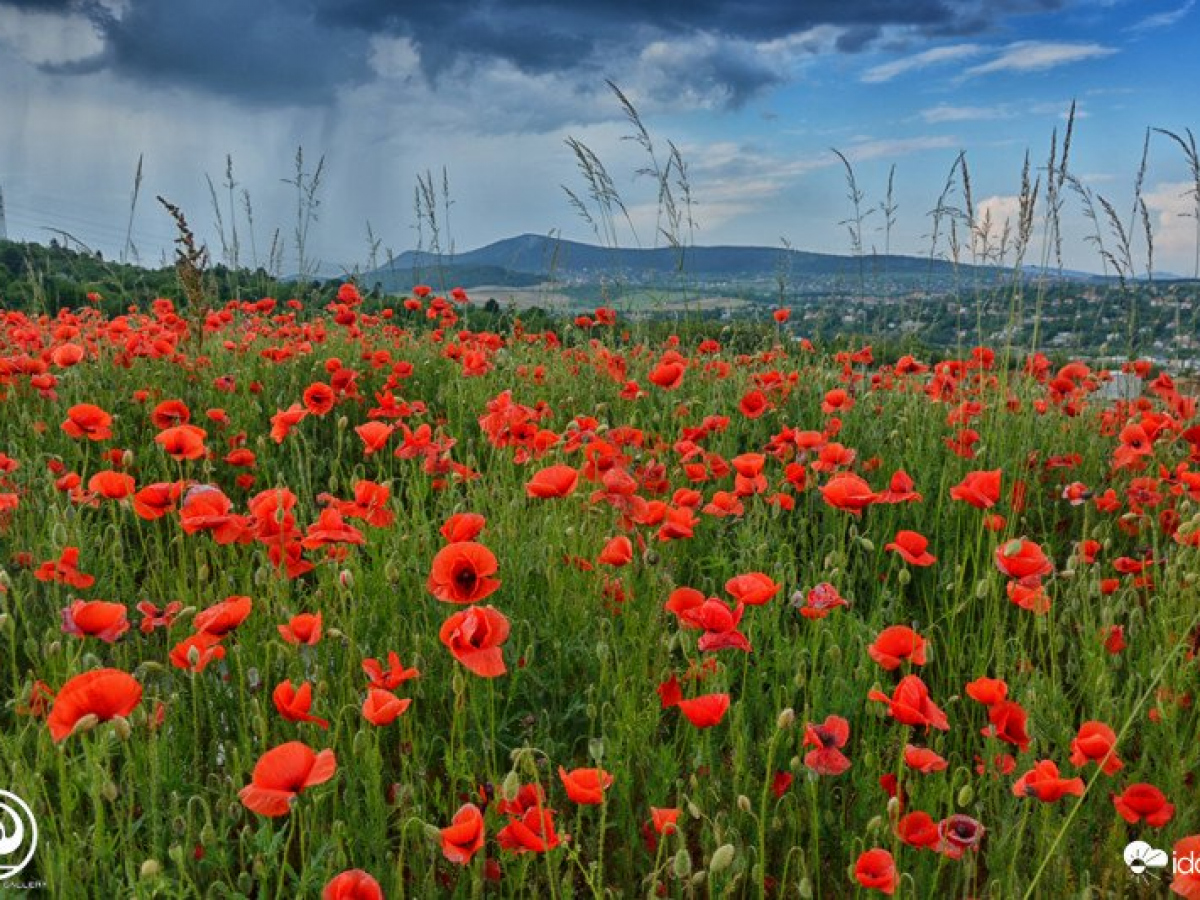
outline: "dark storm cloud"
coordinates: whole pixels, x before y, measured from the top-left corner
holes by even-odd
[[[820,25],[840,28],[833,47],[850,54],[873,47],[887,27],[902,27],[926,37],[983,33],[1008,15],[1057,9],[1065,0],[773,0],[617,0],[601,4],[593,0],[479,2],[368,0],[209,0],[133,0],[110,7],[102,0],[0,0],[0,4],[28,11],[87,14],[106,45],[103,53],[89,60],[44,64],[47,70],[68,74],[106,69],[144,83],[195,88],[250,103],[319,105],[331,100],[339,88],[370,79],[369,44],[371,36],[408,37],[419,55],[422,71],[434,81],[444,72],[500,61],[527,73],[594,79],[599,74],[620,76],[619,67],[654,49],[650,64],[660,68],[647,89],[660,94],[673,76],[687,76],[693,88],[735,107],[783,78],[781,64],[756,52],[755,44],[795,35]]]

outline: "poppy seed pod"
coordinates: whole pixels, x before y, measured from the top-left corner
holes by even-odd
[[[156,860],[152,858],[144,861],[139,868],[139,878],[142,880],[151,880],[158,877],[162,871],[162,865]]]

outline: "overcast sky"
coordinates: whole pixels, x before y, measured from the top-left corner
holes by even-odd
[[[10,238],[47,241],[56,227],[112,258],[122,255],[137,160],[144,158],[144,179],[131,233],[139,259],[158,265],[172,237],[171,221],[152,199],[159,193],[180,204],[218,259],[222,253],[206,175],[212,179],[230,229],[225,157],[232,158],[242,262],[265,261],[275,229],[286,244],[284,270],[295,271],[295,191],[287,185],[300,145],[309,173],[324,156],[318,221],[311,228],[309,252],[330,268],[362,266],[368,259],[367,222],[379,240],[379,255],[417,245],[413,192],[419,172],[447,170],[452,202],[442,241],[463,250],[526,231],[592,240],[591,228],[569,205],[563,186],[587,192],[564,139],[575,136],[596,152],[630,207],[636,234],[622,229],[621,243],[655,244],[653,186],[635,174],[647,162],[605,81],[614,80],[635,104],[662,154],[673,140],[688,165],[699,244],[761,244],[848,253],[846,186],[834,146],[853,161],[867,208],[880,205],[893,163],[897,209],[892,250],[927,254],[933,209],[959,151],[966,152],[975,207],[997,225],[1014,214],[1024,152],[1040,167],[1073,99],[1079,104],[1070,167],[1088,189],[1112,201],[1126,222],[1146,128],[1200,129],[1200,13],[1194,0],[726,0],[482,2],[355,0],[0,0],[0,174]],[[1155,268],[1191,275],[1195,239],[1186,162],[1176,146],[1152,136],[1144,190],[1155,237]],[[1073,192],[1064,201],[1067,265],[1099,271],[1100,256],[1085,239],[1093,230]],[[882,214],[866,219],[865,248],[883,250]],[[1144,241],[1137,237],[1134,262],[1144,267]],[[248,191],[255,225],[248,224],[242,191]]]

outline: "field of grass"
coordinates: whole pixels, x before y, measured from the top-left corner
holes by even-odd
[[[51,317],[3,312],[0,355],[0,786],[30,805],[40,841],[17,881],[42,884],[51,897],[869,897],[1090,897],[1200,895],[1200,879],[1179,862],[1200,858],[1200,720],[1193,699],[1200,682],[1200,435],[1195,398],[1139,363],[1146,390],[1134,403],[1102,399],[1105,373],[1000,348],[966,350],[959,359],[875,360],[870,348],[835,354],[785,338],[768,316],[755,352],[730,352],[716,341],[643,343],[638,327],[598,309],[594,327],[494,334],[460,331],[457,300],[418,296],[366,316],[352,287],[313,315],[273,301],[231,303],[200,318],[165,301],[112,319],[85,308]],[[1122,854],[1137,839],[1175,859],[1135,877]]]

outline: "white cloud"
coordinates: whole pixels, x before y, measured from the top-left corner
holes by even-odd
[[[933,107],[922,110],[919,114],[924,121],[934,124],[969,121],[1005,119],[1013,117],[1014,113],[1006,103],[993,106],[956,106],[943,103]]]
[[[1129,27],[1129,31],[1138,32],[1170,27],[1176,24],[1186,17],[1196,5],[1196,0],[1189,0],[1182,6],[1147,16],[1141,20]]]
[[[1171,257],[1177,266],[1187,266],[1184,270],[1175,274],[1193,275],[1193,262],[1197,238],[1195,214],[1196,208],[1192,193],[1197,186],[1189,182],[1163,182],[1155,185],[1143,195],[1147,207],[1154,216],[1154,244],[1156,261]]]
[[[1114,54],[1118,50],[1100,44],[1040,41],[1022,41],[1006,45],[994,59],[967,69],[964,73],[964,77],[978,76],[999,72],[1017,72],[1022,73],[1043,71],[1064,65]]]
[[[967,43],[938,47],[872,67],[862,75],[861,80],[866,83],[882,83],[907,73],[946,63],[977,56],[986,51],[985,47],[979,44]]]

